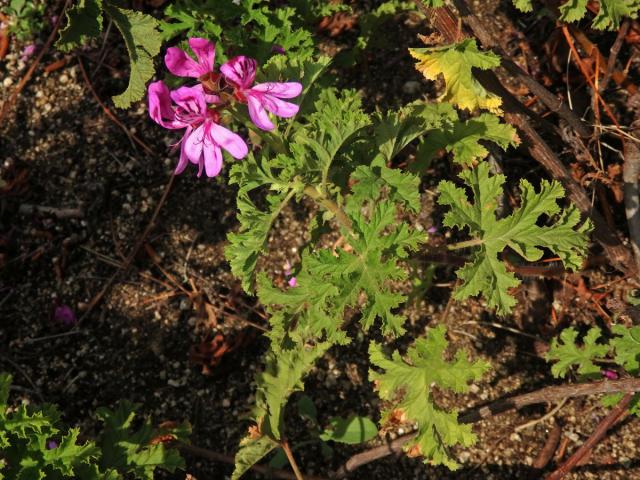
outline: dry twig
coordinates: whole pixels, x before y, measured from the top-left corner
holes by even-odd
[[[627,393],[619,403],[609,413],[600,423],[584,444],[556,470],[552,474],[548,476],[546,480],[560,480],[574,468],[586,455],[590,454],[592,450],[605,436],[607,432],[625,413],[629,404],[633,397],[633,393]]]

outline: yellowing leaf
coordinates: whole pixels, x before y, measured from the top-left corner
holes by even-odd
[[[500,97],[487,91],[473,75],[472,69],[477,68],[485,70],[500,66],[500,58],[492,52],[483,52],[479,50],[474,39],[467,39],[459,43],[438,47],[409,49],[411,55],[419,61],[416,67],[427,79],[436,80],[439,75],[443,75],[445,82],[445,92],[441,100],[453,103],[463,109],[474,110],[478,108],[488,110],[496,114],[502,114],[500,107],[502,102]]]

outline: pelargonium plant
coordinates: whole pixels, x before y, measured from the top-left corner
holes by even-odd
[[[439,203],[448,209],[442,227],[467,231],[472,238],[447,247],[451,249],[474,249],[468,263],[458,271],[460,283],[453,296],[459,300],[480,295],[501,314],[508,314],[516,303],[511,292],[520,282],[501,260],[501,253],[508,247],[530,261],[540,260],[546,249],[561,258],[567,267],[578,268],[587,245],[588,222],[582,224],[574,207],[562,210],[557,202],[565,193],[559,183],[543,181],[538,191],[525,179],[520,183],[521,203],[506,219],[495,215],[505,176],[493,173],[484,158],[489,154],[482,142],[492,141],[504,149],[519,142],[514,129],[500,121],[500,99],[491,97],[473,77],[472,67],[497,65],[492,54],[480,52],[472,41],[438,49],[414,50],[419,69],[429,78],[456,70],[460,82],[447,83],[449,103],[416,102],[384,115],[365,114],[358,96],[354,91],[318,87],[317,81],[330,62],[325,58],[296,61],[277,54],[264,66],[264,76],[289,80],[256,83],[258,61],[245,55],[234,56],[216,69],[214,44],[203,37],[188,40],[193,55],[173,46],[166,51],[165,64],[171,74],[187,79],[188,84],[171,91],[161,80],[148,86],[149,115],[157,123],[166,129],[185,130],[181,139],[173,146],[181,151],[175,174],[182,173],[190,162],[198,166],[198,175],[218,176],[222,168],[222,149],[241,161],[230,168],[230,182],[237,185],[239,232],[230,233],[226,256],[247,293],[256,294],[269,315],[269,350],[264,371],[257,376],[256,403],[249,432],[236,457],[235,479],[274,449],[285,453],[295,472],[299,472],[286,438],[284,418],[289,397],[303,387],[303,379],[330,347],[351,342],[345,326],[355,318],[363,330],[377,328],[387,337],[404,335],[406,319],[401,308],[408,297],[397,288],[407,278],[406,257],[426,243],[427,231],[408,219],[421,208],[418,174],[392,167],[392,162],[409,143],[420,141],[427,155],[434,156],[441,148],[452,152],[466,190],[449,181],[441,181]],[[444,327],[438,326],[414,341],[405,358],[374,341],[370,345],[371,381],[388,408],[382,412],[382,427],[400,418],[419,427],[406,447],[429,462],[457,468],[449,447],[456,445],[469,446],[475,439],[471,426],[457,423],[457,413],[438,406],[430,393],[435,384],[441,390],[463,392],[489,368],[484,361],[470,361],[462,350],[450,361],[444,359],[447,346]],[[268,251],[268,238],[274,221],[291,201],[310,201],[320,213],[308,227],[308,239],[302,240],[300,259],[287,259],[285,288],[276,287],[268,271],[259,269],[258,259]],[[469,104],[490,110],[468,120],[460,120],[456,108],[467,109]],[[244,121],[253,132],[251,146],[236,131]],[[327,242],[323,235],[331,231],[340,236],[338,244]],[[253,198],[264,194],[266,210],[259,209]],[[545,226],[538,225],[543,214],[554,218]],[[282,119],[277,126],[269,114]],[[417,162],[413,169],[420,173],[422,165]]]
[[[220,72],[215,72],[215,45],[204,38],[190,38],[189,45],[198,60],[192,59],[188,53],[176,47],[169,48],[165,56],[166,67],[173,75],[195,79],[198,83],[191,86],[183,86],[171,92],[162,80],[151,83],[148,88],[149,113],[152,119],[164,128],[184,130],[183,138],[175,144],[174,148],[180,147],[180,157],[175,173],[183,173],[189,162],[198,166],[198,177],[204,170],[208,177],[216,177],[222,169],[222,148],[237,160],[246,157],[249,149],[242,137],[223,126],[224,112],[236,103],[247,104],[250,117],[256,126],[263,130],[272,130],[276,127],[269,118],[268,112],[280,117],[287,118],[295,116],[298,111],[298,105],[281,100],[296,97],[302,92],[302,85],[297,82],[271,82],[254,84],[257,67],[256,60],[243,56],[234,57],[220,66]]]

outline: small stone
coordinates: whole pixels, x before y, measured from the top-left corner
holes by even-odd
[[[231,406],[231,402],[228,398],[224,398],[222,401],[222,407],[225,408],[229,408]]]
[[[6,77],[3,81],[3,86],[6,87],[10,87],[13,83],[13,79],[9,77]]]
[[[407,81],[402,87],[402,91],[406,94],[412,95],[417,93],[419,92],[421,87],[421,83],[417,81],[413,80],[415,81]]]
[[[69,82],[69,78],[66,74],[62,74],[59,78],[59,80],[61,84],[65,84]]]

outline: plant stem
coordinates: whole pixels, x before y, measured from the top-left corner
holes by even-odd
[[[336,202],[322,194],[318,189],[309,185],[304,188],[304,193],[310,197],[327,210],[334,214],[338,223],[350,232],[353,233],[353,224],[351,220]]]
[[[456,243],[455,244],[447,245],[447,249],[450,250],[455,250],[467,248],[480,245],[483,243],[483,239],[475,238],[477,239],[473,239]]]
[[[283,439],[281,446],[284,451],[293,470],[297,480],[305,480],[296,462],[292,452],[287,441]]]

